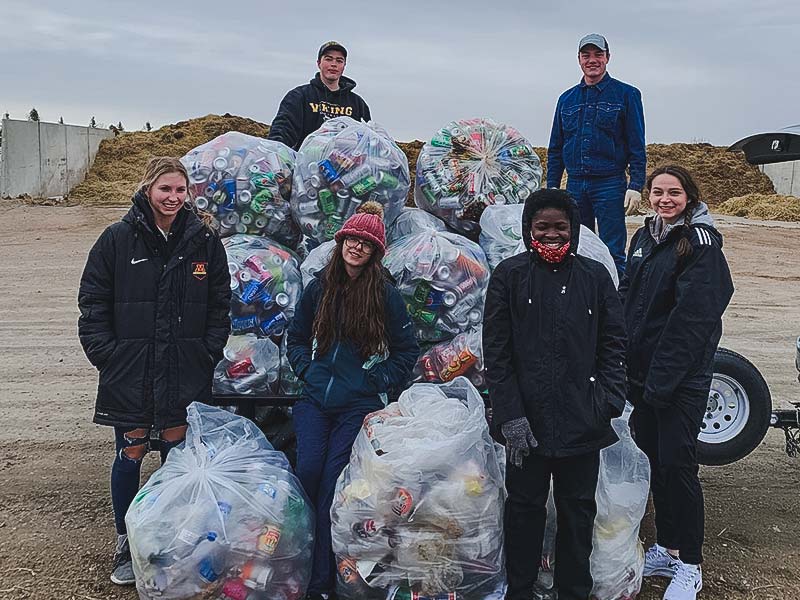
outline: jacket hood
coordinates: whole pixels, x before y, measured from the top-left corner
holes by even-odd
[[[690,226],[699,226],[708,231],[722,246],[722,235],[716,230],[714,220],[709,211],[707,204],[700,201],[692,214]],[[653,237],[658,241],[666,239],[672,231],[683,226],[685,219],[685,212],[674,224],[664,224],[658,215],[648,218],[646,222],[648,229]]]
[[[149,230],[151,234],[156,235],[158,231],[150,202],[143,190],[138,190],[132,198],[132,207],[122,220],[134,226],[143,227]],[[180,238],[186,227],[189,210],[179,210],[170,229],[176,238]],[[159,233],[157,237],[161,237]]]
[[[531,251],[531,229],[532,217],[542,205],[546,204],[548,200],[558,197],[564,198],[568,200],[568,213],[571,225],[570,244],[570,254],[575,254],[578,247],[580,232],[580,220],[579,211],[576,203],[566,191],[551,189],[542,189],[532,194],[526,199],[522,215],[522,238],[526,249]]]
[[[322,90],[328,94],[336,94],[349,92],[356,87],[356,82],[353,80],[343,75],[339,78],[339,89],[335,91],[331,91],[321,80],[319,71],[310,82],[312,86]]]

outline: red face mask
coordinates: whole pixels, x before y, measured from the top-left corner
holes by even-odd
[[[560,263],[566,256],[570,248],[570,242],[568,242],[559,248],[552,248],[543,244],[532,238],[531,243],[532,246],[543,260],[549,263]]]

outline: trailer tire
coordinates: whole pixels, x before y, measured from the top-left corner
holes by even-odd
[[[750,454],[763,440],[769,427],[772,408],[770,392],[766,382],[756,367],[742,355],[724,348],[718,348],[715,357],[713,378],[707,408],[698,438],[697,456],[699,465],[725,465],[730,464]]]

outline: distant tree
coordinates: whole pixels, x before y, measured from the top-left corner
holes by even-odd
[[[90,122],[89,127],[94,128],[98,127],[94,116],[92,116]]]
[[[28,120],[32,121],[37,122],[40,120],[39,114],[36,108],[35,107],[30,110],[28,117]]]
[[[59,118],[59,124],[64,124],[63,116]]]
[[[120,120],[117,125],[117,129],[121,132],[125,130],[124,129],[123,125]]]
[[[151,123],[148,121],[147,123],[146,121],[145,127],[146,131],[150,132],[152,129]]]

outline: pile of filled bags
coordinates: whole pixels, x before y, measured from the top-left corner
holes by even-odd
[[[307,498],[283,453],[275,451],[258,428],[249,420],[217,408],[193,402],[188,409],[188,427],[185,443],[170,451],[167,461],[150,478],[135,498],[125,517],[138,592],[141,600],[199,598],[221,598],[253,600],[301,600],[308,584],[313,543],[313,514]]]
[[[349,464],[338,479],[331,513],[333,548],[338,560],[338,596],[349,599],[430,597],[476,599],[502,597],[504,582],[502,516],[505,494],[503,482],[504,450],[490,438],[481,396],[466,378],[457,378],[447,385],[416,384],[401,394],[399,401],[367,416],[355,442]]]

